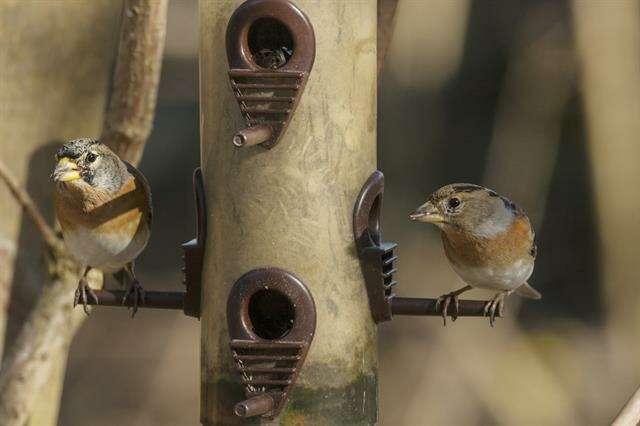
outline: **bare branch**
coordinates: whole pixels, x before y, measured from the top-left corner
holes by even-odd
[[[20,205],[36,226],[46,244],[52,249],[56,249],[60,247],[60,240],[44,218],[36,204],[24,188],[22,188],[6,165],[0,159],[0,180],[4,181],[10,191],[16,200]]]
[[[387,51],[390,44],[395,25],[396,7],[397,9],[398,0],[378,0],[377,5],[378,9],[377,26],[378,33],[377,44],[377,70],[379,75],[382,68]]]
[[[124,5],[119,43],[119,54],[113,80],[113,91],[105,119],[101,141],[106,144],[123,159],[135,165],[139,163],[147,139],[152,128],[157,96],[157,88],[159,84],[166,29],[167,0],[127,0]]]
[[[612,426],[634,426],[640,423],[640,386],[622,409],[612,424]]]
[[[69,272],[45,287],[35,307],[23,327],[2,367],[2,374],[0,374],[0,426],[23,426],[31,415],[37,395],[48,378],[54,357],[61,350],[67,350],[71,337],[75,334],[85,314],[71,309],[77,275]]]

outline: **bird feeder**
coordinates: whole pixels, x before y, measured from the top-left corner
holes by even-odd
[[[200,61],[201,115],[201,154],[206,186],[207,205],[216,211],[210,214],[202,283],[201,421],[207,425],[270,421],[261,416],[274,416],[272,424],[330,424],[338,419],[346,424],[374,424],[377,420],[377,361],[375,324],[369,315],[367,296],[352,240],[343,237],[351,235],[350,206],[364,179],[375,169],[376,17],[376,2],[322,2],[306,0],[253,0],[201,3]],[[297,375],[288,392],[288,401],[277,414],[268,405],[278,408],[277,389],[248,390],[234,355],[247,348],[229,348],[236,335],[229,323],[228,299],[240,277],[255,269],[278,267],[302,281],[315,302],[317,321],[313,339],[302,366],[283,365],[276,368],[296,368]],[[226,50],[228,62],[220,61],[220,46]],[[272,342],[255,339],[266,351]],[[247,420],[238,414],[263,412]]]

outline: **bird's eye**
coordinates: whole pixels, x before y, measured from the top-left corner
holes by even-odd
[[[448,206],[450,209],[454,209],[458,207],[461,203],[461,201],[457,198],[453,197],[448,200]]]
[[[92,153],[88,153],[86,157],[86,162],[90,163],[94,162],[97,158],[96,154]]]

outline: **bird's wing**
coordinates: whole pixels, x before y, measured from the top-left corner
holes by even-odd
[[[125,164],[129,173],[133,176],[136,181],[140,182],[143,191],[147,200],[147,223],[149,227],[151,226],[153,215],[152,199],[151,190],[147,180],[145,176],[135,167],[128,162],[127,161],[123,161]]]

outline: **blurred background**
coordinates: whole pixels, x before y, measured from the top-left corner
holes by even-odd
[[[438,318],[399,318],[380,326],[380,425],[456,424],[473,425],[592,425],[608,423],[640,382],[640,291],[636,261],[640,253],[640,201],[635,184],[640,182],[640,39],[640,4],[631,1],[449,0],[399,0],[394,29],[379,81],[378,104],[378,163],[386,178],[383,227],[385,240],[399,243],[399,295],[413,297],[434,297],[463,285],[447,264],[436,228],[409,222],[406,215],[438,187],[451,182],[472,182],[489,186],[519,203],[529,213],[537,232],[538,258],[531,284],[544,294],[541,302],[509,297],[505,316],[492,330],[486,320],[462,318],[444,328]],[[142,311],[133,322],[119,310],[96,309],[72,343],[59,420],[60,425],[191,425],[199,422],[199,325],[196,320],[170,312]],[[197,1],[172,0],[169,7],[167,40],[155,125],[140,166],[154,190],[155,224],[150,245],[138,260],[138,274],[147,289],[180,290],[181,244],[196,234],[190,174],[199,162],[197,63]],[[12,300],[28,300],[37,290],[13,285]],[[98,28],[105,39],[116,38],[117,26]],[[21,227],[21,240],[33,240],[28,222]],[[488,298],[490,294],[474,290],[468,298]],[[35,181],[27,183],[31,192],[43,192]],[[105,5],[116,18],[119,8]],[[9,323],[6,343],[14,336]],[[21,277],[19,267],[12,282]]]

